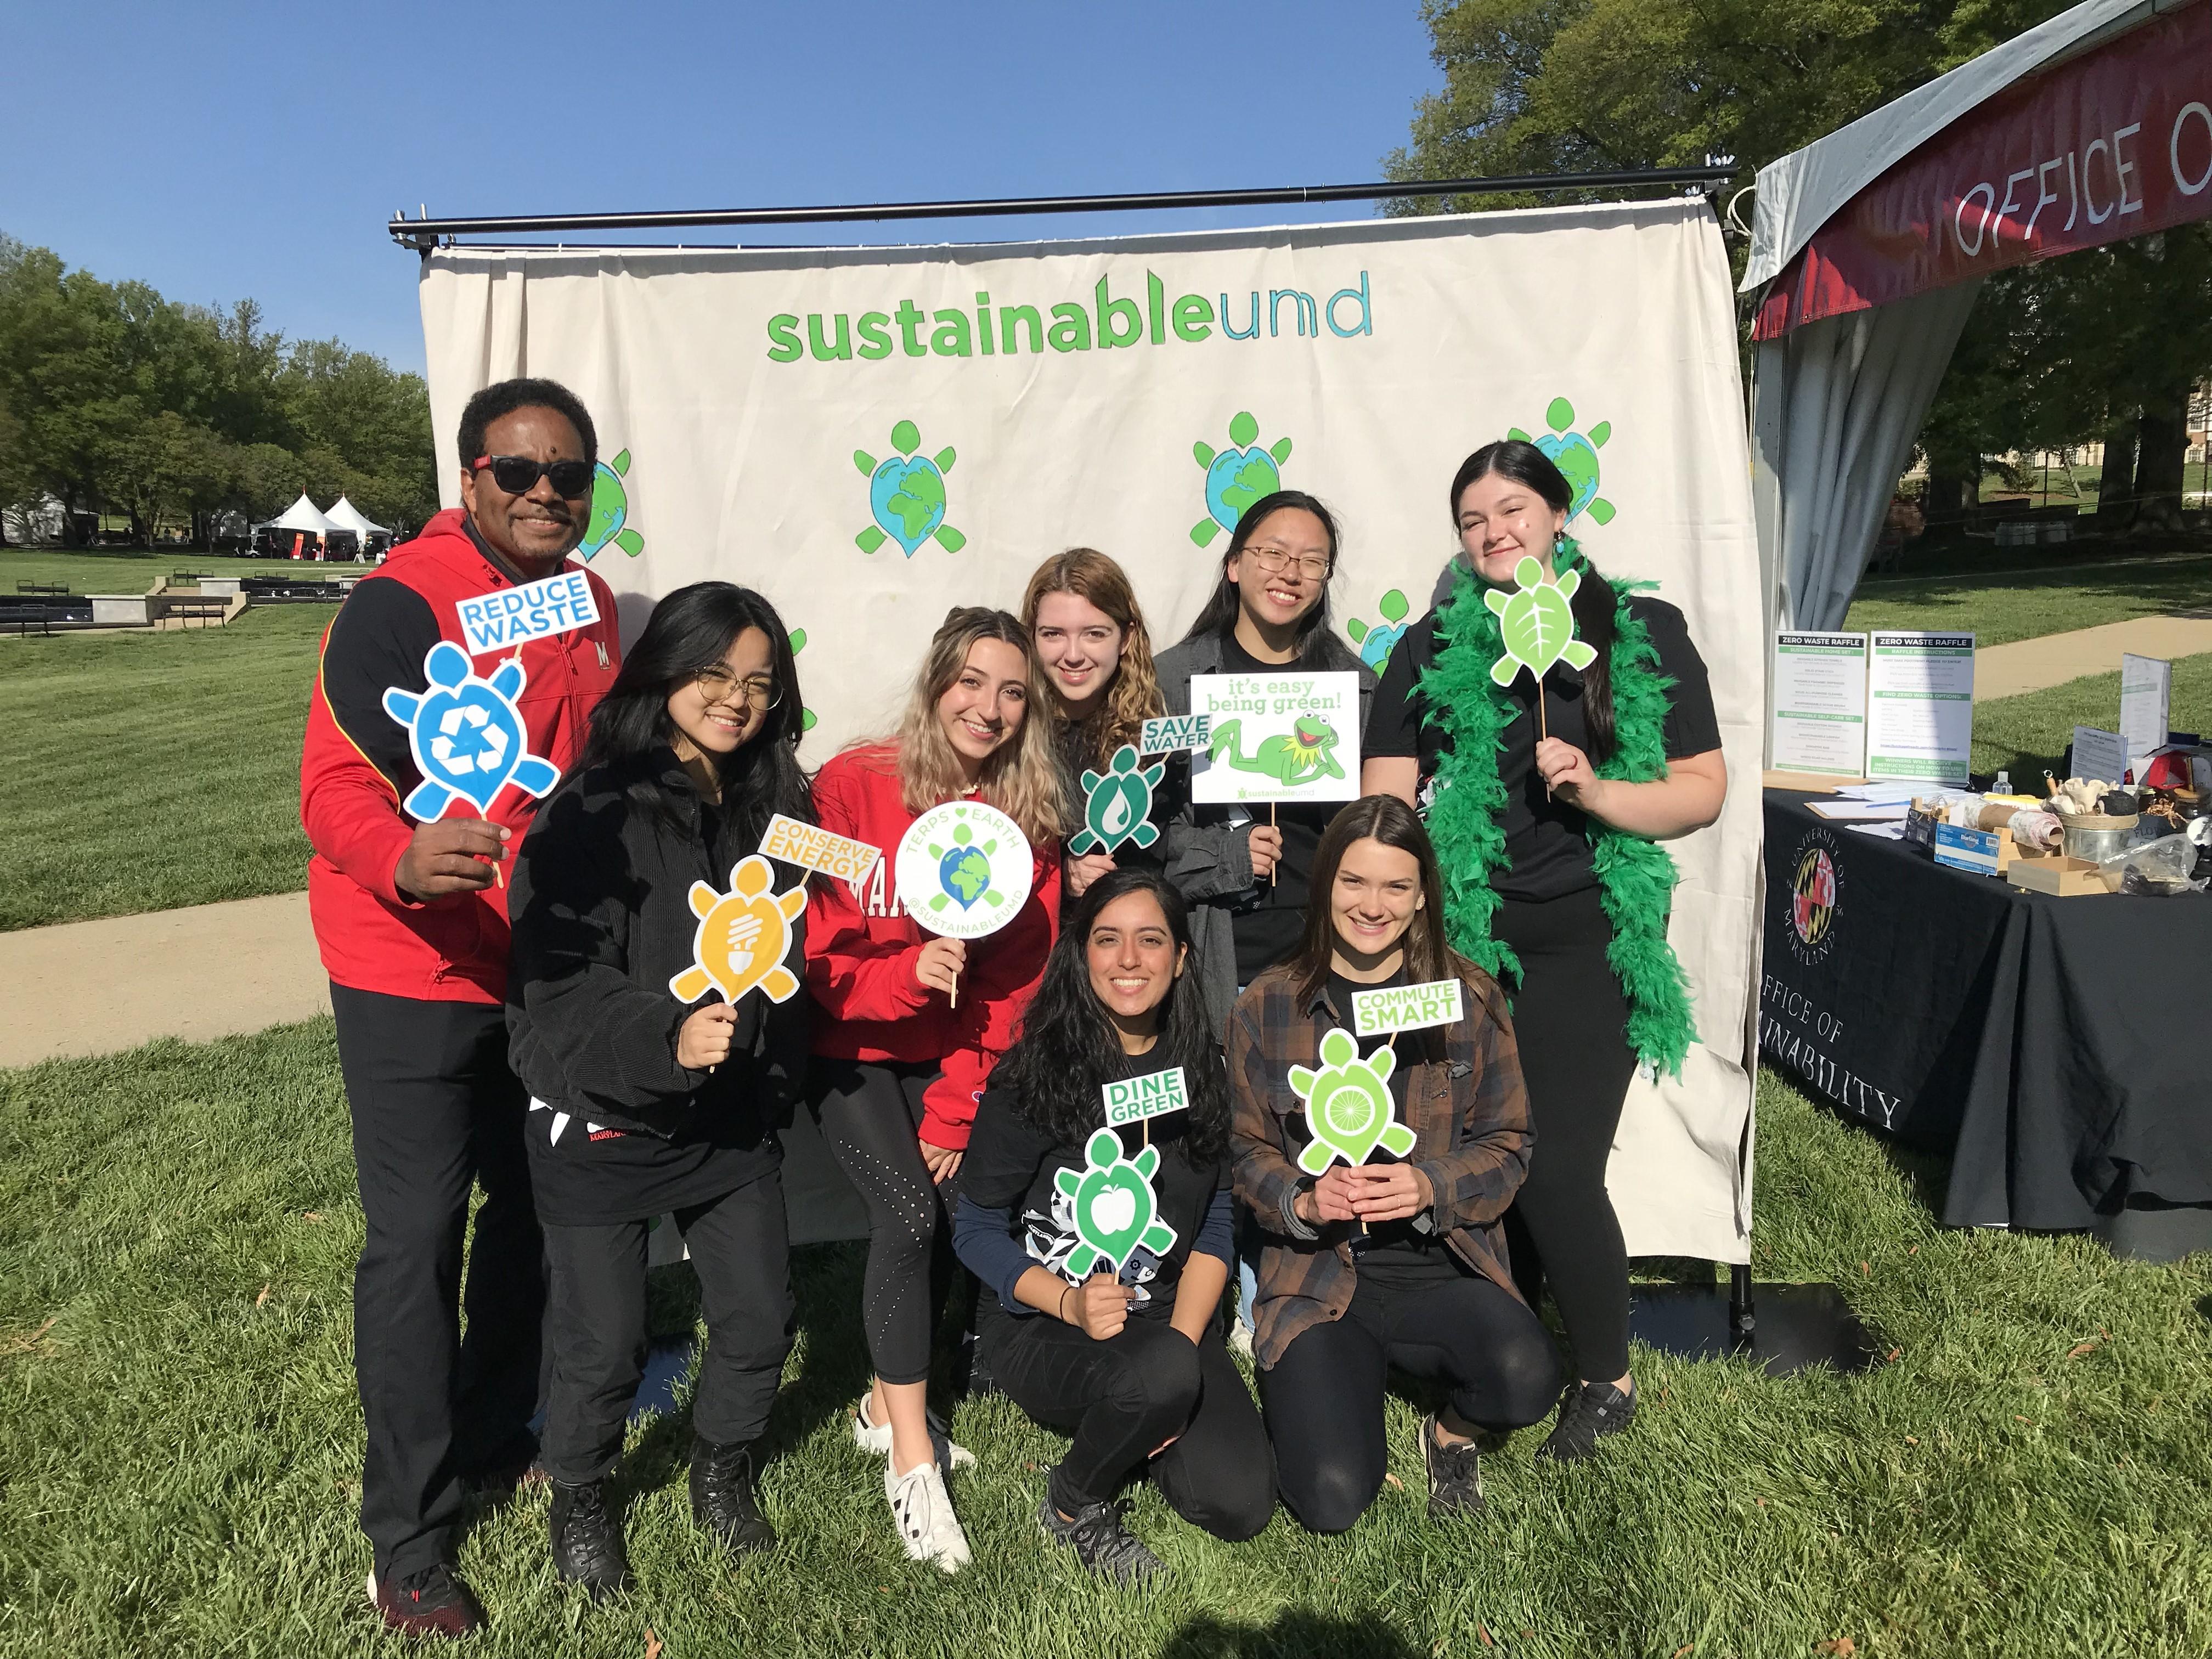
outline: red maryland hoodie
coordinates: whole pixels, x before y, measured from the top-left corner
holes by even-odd
[[[419,781],[405,728],[386,713],[381,699],[387,687],[420,693],[427,684],[423,659],[441,638],[468,648],[455,606],[459,600],[522,586],[516,572],[482,545],[458,509],[441,513],[356,587],[325,633],[301,760],[301,820],[313,848],[308,871],[309,907],[324,965],[333,981],[350,988],[423,1000],[499,1004],[504,999],[509,940],[504,884],[421,904],[397,890],[394,873],[416,825],[400,804]],[[612,684],[622,660],[613,595],[600,577],[586,573],[600,619],[580,629],[471,656],[473,672],[483,678],[517,654],[527,679],[516,701],[527,733],[527,750],[565,774],[581,750],[591,711]],[[493,801],[489,817],[510,829],[509,867],[538,802],[510,781]],[[442,816],[475,817],[474,804],[455,797]]]
[[[869,1061],[940,1064],[944,1073],[926,1090],[921,1137],[934,1146],[963,1150],[991,1067],[1013,1041],[1016,1026],[1041,976],[1057,925],[1060,863],[1058,841],[1033,847],[1032,890],[1028,902],[1005,929],[969,945],[956,1007],[942,991],[923,987],[915,977],[915,963],[931,935],[907,915],[896,889],[895,854],[900,840],[916,816],[903,806],[895,745],[880,745],[840,753],[825,765],[814,781],[814,800],[823,828],[881,848],[884,855],[858,887],[828,877],[813,880],[806,924],[806,983],[818,1009],[813,1047],[816,1054]]]

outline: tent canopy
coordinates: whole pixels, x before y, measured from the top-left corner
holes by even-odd
[[[349,530],[352,527],[336,522],[313,506],[304,490],[295,502],[277,518],[256,527],[325,534]]]
[[[391,535],[390,528],[372,522],[351,504],[349,498],[343,495],[325,516],[336,529],[352,532],[363,538],[372,535]]]
[[[1768,285],[1753,333],[1753,501],[1771,631],[1841,626],[1901,472],[1985,275],[2008,266],[2181,222],[2212,211],[2212,119],[2189,78],[2212,40],[2212,6],[2204,0],[2089,0],[1761,171],[1753,250],[1743,286]]]

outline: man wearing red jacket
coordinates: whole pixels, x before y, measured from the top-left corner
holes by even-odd
[[[605,582],[567,560],[588,526],[597,436],[580,400],[551,380],[515,379],[481,391],[465,407],[459,427],[462,510],[442,512],[354,590],[325,634],[301,762],[301,818],[311,844],[310,910],[331,986],[367,1231],[355,1284],[356,1369],[368,1432],[360,1517],[375,1550],[369,1595],[389,1626],[458,1638],[482,1624],[482,1609],[449,1567],[467,1487],[521,1474],[535,1455],[527,1425],[538,1401],[544,1261],[521,1133],[527,1095],[509,1068],[503,1005],[509,939],[503,875],[544,791],[580,753],[589,715],[621,665],[615,603]],[[485,1189],[469,1255],[466,1340],[458,1330],[464,1240],[472,1185]],[[406,720],[420,702],[430,706],[426,780]],[[510,699],[521,735],[514,735],[478,681]],[[481,803],[465,792],[495,775],[499,791]]]

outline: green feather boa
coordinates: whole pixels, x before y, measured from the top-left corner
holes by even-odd
[[[1456,950],[1496,975],[1520,978],[1518,957],[1492,931],[1500,897],[1490,884],[1494,872],[1509,866],[1499,817],[1508,799],[1498,762],[1504,726],[1518,711],[1489,672],[1503,649],[1498,621],[1480,598],[1485,586],[1462,562],[1452,595],[1437,613],[1443,646],[1418,684],[1427,714],[1451,739],[1439,763],[1427,825],[1442,864],[1447,930]],[[1607,957],[1629,1006],[1627,1041],[1642,1059],[1675,1076],[1694,1035],[1687,981],[1666,937],[1677,870],[1668,852],[1653,840],[1605,825],[1592,816],[1586,820],[1603,907],[1614,931]],[[1664,727],[1673,681],[1662,674],[1645,626],[1629,609],[1630,584],[1614,583],[1616,636],[1609,660],[1617,737],[1615,754],[1594,769],[1601,779],[1644,781],[1665,776]],[[1554,562],[1561,572],[1583,563],[1571,539]]]

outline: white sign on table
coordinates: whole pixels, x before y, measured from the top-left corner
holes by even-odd
[[[1973,715],[1974,635],[1968,633],[1876,630],[1871,637],[1869,676],[1866,775],[1870,779],[1897,779],[1963,787],[1968,780]]]
[[[2140,778],[2147,756],[2166,744],[2170,712],[2171,662],[2124,653],[2123,656],[2119,729],[2125,748],[2128,765]]]
[[[1309,671],[1286,665],[1260,673],[1194,676],[1191,682],[1192,714],[1210,717],[1208,747],[1193,753],[1191,799],[1202,805],[1258,801],[1350,801],[1359,797],[1358,677],[1353,672]]]
[[[2120,734],[2077,725],[2074,729],[2070,768],[2072,776],[2116,784],[2120,782],[2128,764],[2127,747]]]
[[[1777,769],[1856,779],[1866,775],[1868,635],[1863,632],[1796,631],[1776,634],[1771,726],[1771,766]]]

